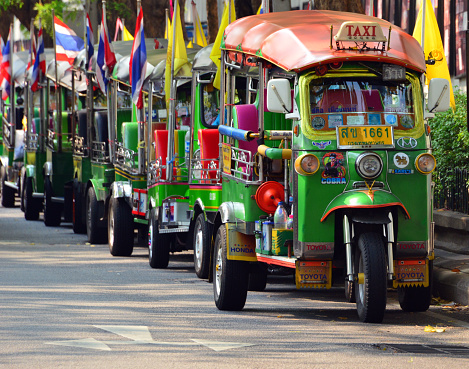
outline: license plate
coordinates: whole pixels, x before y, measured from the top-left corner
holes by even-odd
[[[383,126],[379,127],[373,126],[337,126],[337,136],[338,148],[343,149],[354,149],[359,148],[363,149],[370,148],[394,148],[393,126]]]
[[[297,288],[316,288],[320,287],[325,288],[330,288],[331,284],[331,261],[310,261],[312,262],[298,261],[296,267],[296,284]]]

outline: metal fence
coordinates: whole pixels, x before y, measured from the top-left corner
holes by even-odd
[[[440,177],[436,179],[437,185],[434,194],[434,205],[435,209],[446,209],[466,214],[469,214],[469,197],[468,193],[469,189],[468,183],[469,179],[469,171],[456,168],[452,172],[448,173],[443,179]]]

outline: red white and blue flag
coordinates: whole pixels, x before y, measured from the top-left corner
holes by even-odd
[[[45,75],[46,69],[46,64],[44,48],[43,35],[43,30],[44,29],[40,28],[38,33],[37,46],[36,57],[33,66],[31,76],[31,90],[34,92],[38,90],[40,82]]]
[[[86,70],[90,70],[92,67],[94,55],[94,38],[93,31],[90,20],[89,16],[87,13],[86,22],[86,26],[87,44],[86,42],[87,50]]]
[[[10,95],[11,79],[11,66],[10,62],[11,56],[10,50],[11,36],[11,29],[8,37],[7,42],[4,47],[2,52],[3,54],[3,58],[0,70],[0,73],[3,79],[1,86],[2,92],[2,99],[7,100]]]
[[[57,61],[67,61],[71,65],[73,64],[74,60],[78,54],[84,47],[84,41],[72,30],[64,23],[61,20],[54,16],[54,24],[56,43],[56,57]]]
[[[134,38],[129,67],[130,81],[132,88],[132,100],[138,109],[143,108],[143,101],[142,90],[146,74],[147,62],[147,58],[144,34],[143,12],[141,7],[137,18],[135,34],[135,38]]]
[[[96,77],[97,77],[99,87],[104,94],[106,94],[108,82],[109,78],[112,74],[113,69],[116,63],[116,59],[111,45],[109,39],[109,35],[106,22],[104,13],[103,12],[101,26],[99,38],[99,43],[97,55]]]
[[[1,67],[3,59],[3,49],[5,45],[3,39],[0,34],[0,86],[1,86],[3,79],[3,77],[1,73]]]

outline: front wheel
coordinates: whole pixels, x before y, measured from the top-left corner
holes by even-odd
[[[152,268],[163,269],[167,267],[169,262],[170,244],[170,237],[168,237],[168,234],[163,234],[159,232],[159,222],[156,216],[156,210],[152,209],[150,214],[149,237],[149,264]]]
[[[133,219],[130,206],[126,203],[124,199],[111,197],[109,204],[108,221],[108,241],[111,255],[116,256],[130,256],[133,251],[133,238],[134,234]]]
[[[433,280],[432,276],[433,270],[433,261],[429,261],[428,269],[429,275],[429,286],[427,287],[420,286],[402,287],[398,287],[398,295],[399,303],[403,311],[412,312],[422,312],[428,310],[431,302],[432,294],[432,288]]]
[[[194,251],[194,261],[195,271],[197,276],[202,279],[207,279],[209,274],[210,256],[210,242],[211,236],[209,223],[205,219],[204,213],[200,213],[197,217],[195,222],[194,231],[193,243]]]
[[[227,232],[226,227],[223,223],[218,229],[215,241],[215,246],[213,262],[213,270],[214,276],[213,287],[215,304],[219,310],[237,311],[242,310],[245,304],[247,296],[249,275],[249,263],[242,261],[227,260]]]
[[[23,196],[24,216],[26,220],[39,220],[39,211],[38,206],[35,202],[33,198],[33,181],[31,177],[27,177],[23,184]]]
[[[99,208],[99,204],[97,200],[95,191],[93,187],[89,187],[87,195],[86,220],[86,230],[89,242],[92,243],[106,243],[107,241],[106,237],[107,237],[105,230],[100,227]]]
[[[387,273],[386,258],[383,241],[380,235],[376,233],[364,233],[359,236],[355,257],[355,272],[364,277],[362,283],[358,279],[355,283],[355,291],[357,311],[361,321],[372,323],[381,323],[383,319],[386,306],[387,292]]]

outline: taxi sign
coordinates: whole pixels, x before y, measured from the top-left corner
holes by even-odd
[[[394,143],[393,126],[387,126],[377,127],[375,126],[338,126],[336,131],[337,133],[337,147],[340,149],[354,149],[361,148],[359,149],[374,148],[394,148]]]
[[[368,42],[387,42],[387,38],[383,34],[381,26],[375,22],[356,22],[351,21],[342,23],[338,33],[334,37],[335,41],[345,41]]]

